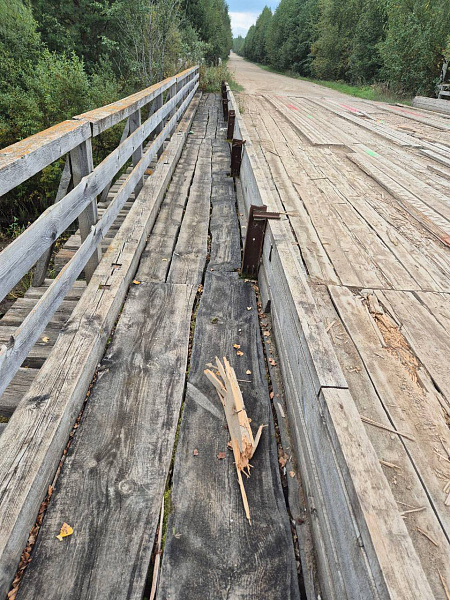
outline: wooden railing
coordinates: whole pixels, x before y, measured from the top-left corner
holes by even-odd
[[[66,163],[55,202],[0,254],[0,301],[6,296],[30,269],[36,264],[34,285],[40,285],[45,277],[53,243],[77,218],[81,236],[81,246],[70,261],[65,266],[5,347],[0,350],[0,396],[6,388],[77,278],[83,270],[88,282],[101,258],[100,244],[130,195],[139,192],[143,185],[144,174],[150,163],[162,150],[164,141],[172,135],[177,123],[189,104],[198,87],[198,67],[193,67],[122,100],[75,117],[0,151],[0,195],[7,193],[55,161],[67,155]],[[126,119],[127,121],[119,146],[94,169],[92,154],[92,138]],[[131,158],[133,168],[100,219],[97,214],[97,196],[105,197],[115,176]],[[148,105],[149,109],[145,121],[141,121],[141,109]],[[152,140],[143,151],[144,144],[148,138]]]

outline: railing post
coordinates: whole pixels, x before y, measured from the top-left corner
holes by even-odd
[[[91,138],[89,138],[71,151],[70,154],[74,187],[78,185],[83,178],[93,170],[93,163]],[[81,237],[81,244],[85,240],[91,231],[92,226],[96,224],[98,219],[97,210],[97,200],[95,197],[79,216],[78,220]],[[85,265],[84,270],[86,281],[89,282],[102,256],[101,246],[99,244]]]
[[[155,100],[153,104],[152,110],[152,114],[157,111],[162,107],[163,103],[163,95],[164,94],[160,93]],[[162,130],[164,125],[163,126],[162,120],[157,126],[154,131],[154,138],[155,138],[160,134]],[[162,147],[158,150],[157,154],[158,160],[161,155],[163,151],[163,147],[161,146]]]
[[[129,116],[129,130],[131,134],[138,129],[141,125],[141,110],[139,109]],[[143,144],[141,144],[132,155],[132,164],[134,168],[142,158],[143,152]],[[137,184],[134,191],[135,195],[135,199],[141,190],[143,186],[144,182],[144,178],[142,177]]]
[[[42,286],[45,280],[51,257],[53,252],[54,242],[42,255],[36,264],[34,269],[32,286],[37,287]],[[70,190],[73,187],[72,182],[72,173],[70,161],[70,155],[67,155],[65,165],[61,177],[57,193],[55,197],[54,204],[58,203]]]
[[[168,96],[168,101],[172,100],[176,95],[178,90],[178,83],[176,77],[174,84],[170,87],[169,98]],[[177,110],[177,104],[176,102],[174,108],[170,111],[169,115],[169,119],[173,119],[171,118],[176,114]],[[169,133],[168,137],[170,137],[175,129],[176,128],[176,124],[175,123],[169,131]]]

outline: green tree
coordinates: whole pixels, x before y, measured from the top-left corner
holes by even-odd
[[[268,46],[269,62],[276,68],[282,70],[291,70],[303,75],[311,75],[311,47],[315,34],[315,23],[317,19],[318,7],[318,0],[281,0],[273,16],[268,36]]]
[[[351,53],[349,58],[347,78],[354,83],[371,83],[379,79],[383,61],[380,52],[380,43],[384,40],[387,21],[387,17],[384,2],[377,0],[363,0],[362,9],[353,36],[351,46]]]
[[[256,62],[265,63],[269,63],[268,54],[268,43],[270,26],[273,17],[271,9],[266,6],[258,18],[255,25],[251,27],[247,35],[243,50],[246,57]]]
[[[240,35],[233,39],[233,43],[232,47],[233,51],[237,53],[238,54],[242,54],[242,52],[245,40],[246,39]]]
[[[405,0],[398,2],[391,0],[386,0],[386,7],[388,18],[388,28],[385,42],[380,43],[380,53],[384,63],[383,72],[384,78],[402,91],[418,94],[424,94],[433,93],[435,84],[438,78],[450,29],[450,2],[446,0]]]

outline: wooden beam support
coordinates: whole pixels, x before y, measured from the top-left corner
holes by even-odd
[[[75,187],[80,183],[82,179],[93,171],[93,163],[91,139],[84,142],[71,151],[70,156],[72,171],[73,182]],[[95,195],[92,200],[80,214],[78,220],[82,243],[85,241],[98,221],[97,204],[97,198]],[[102,254],[101,247],[97,246],[88,260],[84,268],[85,278],[88,283],[101,259]]]

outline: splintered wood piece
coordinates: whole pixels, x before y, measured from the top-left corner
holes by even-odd
[[[225,356],[222,363],[216,356],[217,370],[222,378],[224,383],[209,369],[204,371],[205,375],[214,386],[223,405],[231,440],[231,445],[233,452],[244,507],[247,519],[251,525],[249,506],[242,478],[242,471],[249,478],[251,466],[249,462],[253,456],[259,443],[264,425],[261,425],[258,429],[256,437],[254,437],[234,369],[231,366]]]

